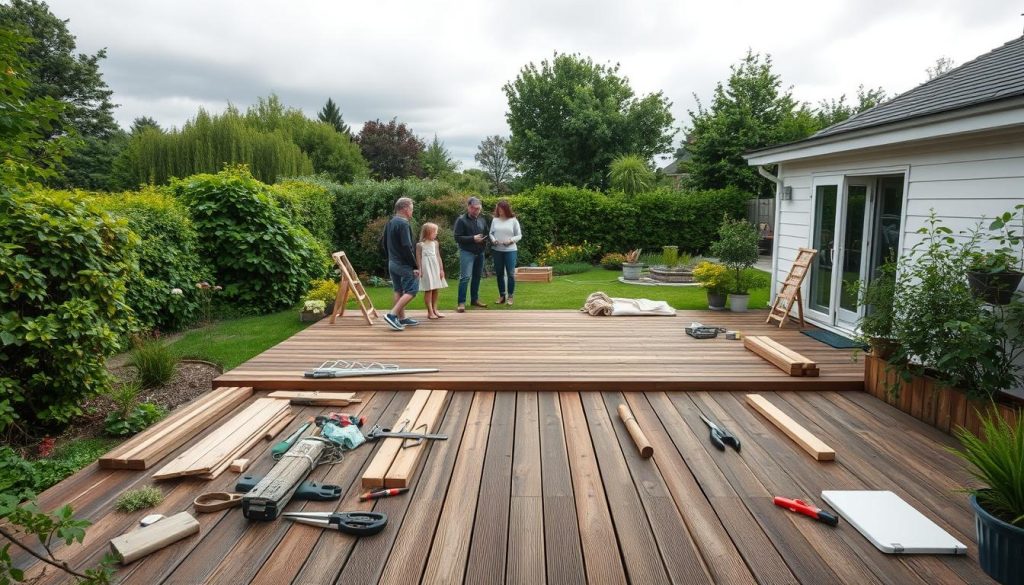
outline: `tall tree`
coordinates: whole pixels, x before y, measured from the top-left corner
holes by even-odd
[[[459,167],[459,162],[454,159],[444,145],[435,134],[432,142],[424,151],[421,158],[422,167],[426,176],[432,178],[440,178],[457,171]]]
[[[494,193],[501,194],[509,192],[508,182],[512,179],[515,168],[507,153],[508,139],[498,135],[493,135],[485,138],[480,144],[474,158],[483,168],[491,185],[491,189]]]
[[[134,136],[139,134],[148,129],[153,129],[159,132],[163,132],[162,128],[154,118],[146,116],[134,118],[129,131],[130,135]]]
[[[382,179],[402,178],[412,176],[423,177],[425,173],[421,163],[421,158],[425,148],[424,143],[403,123],[398,123],[396,118],[387,123],[376,120],[366,122],[358,136],[357,141],[364,157],[367,161],[374,177]]]
[[[746,163],[741,154],[750,150],[806,137],[819,128],[812,111],[795,101],[788,90],[783,91],[781,78],[772,71],[772,57],[749,52],[737,65],[731,66],[731,75],[726,82],[717,84],[710,107],[706,108],[697,100],[697,111],[690,111],[691,125],[684,148],[693,157],[686,165],[691,185],[702,190],[736,186],[756,196],[768,197],[772,195],[774,186]]]
[[[26,76],[29,82],[28,99],[49,97],[67,104],[60,118],[60,127],[52,130],[51,135],[73,133],[81,139],[66,159],[63,177],[50,181],[62,186],[74,186],[90,188],[108,188],[110,167],[119,145],[125,138],[112,116],[114,105],[110,100],[112,93],[99,72],[99,62],[107,56],[104,48],[92,55],[76,53],[76,39],[68,30],[68,21],[60,19],[53,14],[46,3],[39,0],[11,0],[10,4],[0,4],[0,29],[13,31],[32,40],[22,50],[21,56],[27,64]]]
[[[331,125],[339,132],[348,136],[352,136],[349,126],[344,123],[341,112],[338,107],[329,97],[326,103],[318,114],[319,121],[327,123]]]
[[[956,67],[955,61],[952,58],[945,56],[937,58],[935,64],[926,68],[926,73],[929,81],[950,71]]]
[[[846,94],[841,95],[839,99],[823,100],[819,103],[819,107],[815,110],[814,115],[819,129],[828,127],[843,121],[853,115],[864,111],[887,100],[887,93],[882,87],[865,89],[864,85],[859,85],[857,92],[857,104],[846,103]]]
[[[619,75],[619,65],[603,66],[581,56],[556,53],[551,61],[545,60],[538,66],[531,63],[522,68],[517,78],[503,87],[509,106],[506,118],[512,132],[506,151],[527,180],[534,183],[569,184],[602,188],[607,185],[607,170],[613,158],[626,154],[636,154],[646,159],[669,150],[675,132],[672,128],[671,104],[661,91],[638,98],[630,86],[628,78]]]

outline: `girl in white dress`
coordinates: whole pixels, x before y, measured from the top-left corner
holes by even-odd
[[[438,225],[427,222],[421,227],[420,238],[416,248],[417,262],[420,268],[420,280],[419,287],[423,292],[429,320],[446,317],[437,310],[439,290],[448,286],[437,239]]]

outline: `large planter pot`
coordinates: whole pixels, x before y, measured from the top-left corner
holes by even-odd
[[[899,347],[897,340],[886,338],[870,338],[869,343],[871,350],[871,354],[883,360],[887,360],[893,356]]]
[[[1014,526],[989,514],[978,502],[975,495],[970,495],[970,503],[975,512],[979,560],[979,564],[985,573],[1003,585],[1024,585],[1024,528]]]
[[[643,264],[641,263],[622,263],[623,278],[626,280],[639,280],[641,271]]]
[[[707,290],[708,308],[711,310],[722,311],[725,307],[728,294],[715,291]]]
[[[1012,270],[995,273],[974,271],[967,271],[968,281],[973,293],[978,297],[991,304],[1000,305],[1005,305],[1010,303],[1017,288],[1024,277],[1024,273]]]
[[[740,294],[732,293],[730,296],[730,310],[733,312],[748,312],[749,294]]]
[[[322,319],[326,316],[325,312],[320,313],[316,313],[311,311],[300,311],[300,322],[314,322],[318,321]]]

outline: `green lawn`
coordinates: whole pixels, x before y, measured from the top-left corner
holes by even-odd
[[[579,309],[590,292],[602,291],[614,297],[637,297],[665,301],[677,309],[707,309],[706,294],[701,287],[669,287],[626,285],[617,280],[621,273],[598,268],[583,273],[556,277],[552,283],[518,283],[513,307],[493,304],[497,297],[496,280],[492,277],[484,280],[481,287],[481,300],[490,305],[490,310]],[[226,369],[231,369],[291,336],[309,325],[298,321],[298,307],[268,315],[225,320],[188,332],[169,346],[181,356],[202,359],[218,363]],[[751,269],[764,286],[752,290],[749,305],[752,309],[764,308],[768,301],[767,274]],[[374,305],[380,310],[387,310],[392,304],[392,292],[390,288],[367,288]],[[449,280],[449,287],[441,292],[440,306],[442,311],[454,311],[457,303],[457,280]],[[414,315],[422,312],[424,307],[421,294],[410,304]],[[358,312],[353,302],[349,310]]]

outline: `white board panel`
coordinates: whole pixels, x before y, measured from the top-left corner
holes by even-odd
[[[885,553],[914,554],[966,554],[968,548],[892,491],[879,491],[857,490],[853,491],[822,491],[822,498],[877,548]]]

